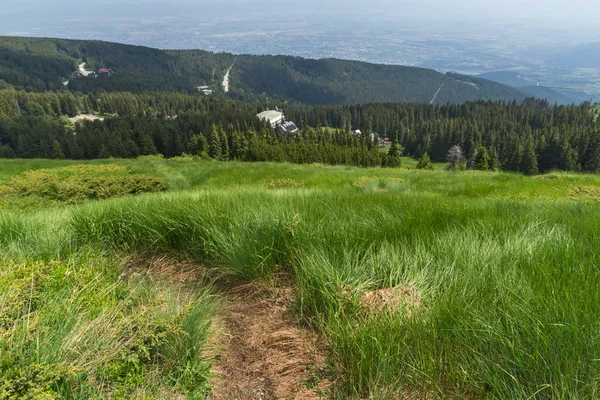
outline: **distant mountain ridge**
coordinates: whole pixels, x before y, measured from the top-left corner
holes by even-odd
[[[478,75],[478,77],[514,87],[525,94],[529,96],[547,100],[552,103],[567,104],[579,104],[585,101],[589,101],[592,97],[586,93],[563,89],[557,89],[545,86],[540,86],[537,81],[521,73],[513,71],[495,71]]]
[[[479,100],[522,100],[530,95],[525,91],[490,80],[450,73],[444,74],[429,69],[333,59],[305,59],[300,57],[236,55],[198,50],[164,50],[99,41],[10,37],[0,37],[0,87],[4,83],[36,91],[66,89],[83,92],[90,92],[95,90],[145,92],[158,90],[196,92],[199,86],[208,86],[217,93],[242,100],[252,101],[260,99],[330,105],[378,102],[457,103]],[[76,76],[79,62],[85,62],[87,69],[98,72],[101,68],[112,69],[113,74],[94,74],[89,77]],[[222,92],[221,83],[226,72],[233,65],[230,76],[231,90],[226,94]]]

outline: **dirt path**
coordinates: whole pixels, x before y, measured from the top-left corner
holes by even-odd
[[[271,399],[292,400],[309,400],[325,398],[329,382],[321,378],[324,374],[325,358],[319,349],[317,337],[310,331],[299,328],[294,317],[289,311],[292,300],[292,290],[260,286],[252,284],[238,287],[232,290],[228,312],[225,322],[228,332],[227,339],[223,344],[225,348],[213,371],[218,376],[213,383],[213,400],[267,400]]]
[[[432,105],[435,101],[441,90],[445,84],[446,82],[446,80],[443,81],[441,85],[436,92],[433,98],[430,102],[429,104]]]
[[[229,92],[230,82],[230,74],[232,67],[233,69],[233,64],[227,71],[224,78],[222,85],[223,85],[224,91],[225,93]]]
[[[86,63],[84,62],[83,62],[79,64],[79,72],[85,77],[86,77],[94,73],[93,71],[89,71],[85,70]]]

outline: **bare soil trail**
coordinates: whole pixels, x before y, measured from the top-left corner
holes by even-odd
[[[291,400],[302,400],[325,399],[330,382],[323,378],[326,364],[325,358],[317,337],[313,332],[299,327],[297,321],[289,311],[293,298],[291,289],[266,285],[248,284],[231,289],[228,312],[224,322],[227,332],[223,350],[212,371],[219,377],[213,380],[213,400],[268,400],[272,399]]]
[[[232,65],[226,72],[222,85],[225,93],[229,92],[230,86],[230,72],[234,65]]]
[[[445,79],[440,86],[434,95],[433,99],[431,100],[429,104],[432,105],[435,101],[437,98],[439,94],[446,82],[446,79]]]
[[[86,63],[84,62],[83,62],[79,64],[79,72],[85,77],[86,77],[94,73],[94,71],[89,71],[85,70]]]

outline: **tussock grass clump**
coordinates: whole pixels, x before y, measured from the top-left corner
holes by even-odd
[[[569,188],[569,195],[573,198],[583,199],[587,200],[600,201],[600,187],[592,186],[577,186]]]
[[[407,189],[407,185],[404,179],[388,177],[389,178],[369,177],[362,177],[357,179],[353,182],[353,186],[364,192],[397,192],[402,191]]]
[[[165,279],[157,281],[152,277],[154,267],[150,264],[146,270],[128,271],[119,260],[103,258],[94,253],[81,253],[69,261],[32,262],[4,261],[0,264],[0,392],[4,398],[109,398],[138,396],[141,389],[150,397],[159,397],[164,390],[172,391],[171,398],[185,392],[198,398],[208,393],[209,354],[205,353],[216,303],[201,281],[184,290]]]
[[[124,166],[110,165],[76,165],[58,169],[47,169],[26,171],[14,177],[5,185],[0,187],[0,197],[35,197],[46,201],[71,204],[81,202],[87,199],[103,199],[143,193],[165,191],[168,187],[167,182],[161,179],[143,174],[130,174]]]
[[[300,188],[304,186],[304,182],[298,182],[292,179],[284,179],[280,180],[272,180],[265,185],[268,189],[287,189]]]

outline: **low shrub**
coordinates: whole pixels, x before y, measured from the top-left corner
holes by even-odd
[[[273,180],[265,184],[268,189],[286,189],[299,188],[305,186],[304,182],[298,182],[292,179],[284,179],[280,180]]]
[[[0,399],[31,399],[50,400],[59,398],[58,394],[54,389],[60,382],[72,378],[76,375],[77,369],[63,364],[53,365],[34,364],[22,365],[16,361],[3,357],[0,366]]]
[[[114,165],[75,165],[59,169],[46,169],[26,171],[12,178],[8,184],[0,187],[0,196],[12,197],[20,197],[35,196],[47,200],[70,204],[82,202],[87,199],[104,199],[151,192],[158,192],[166,190],[168,186],[167,182],[162,179],[143,174],[130,174],[125,167]]]

